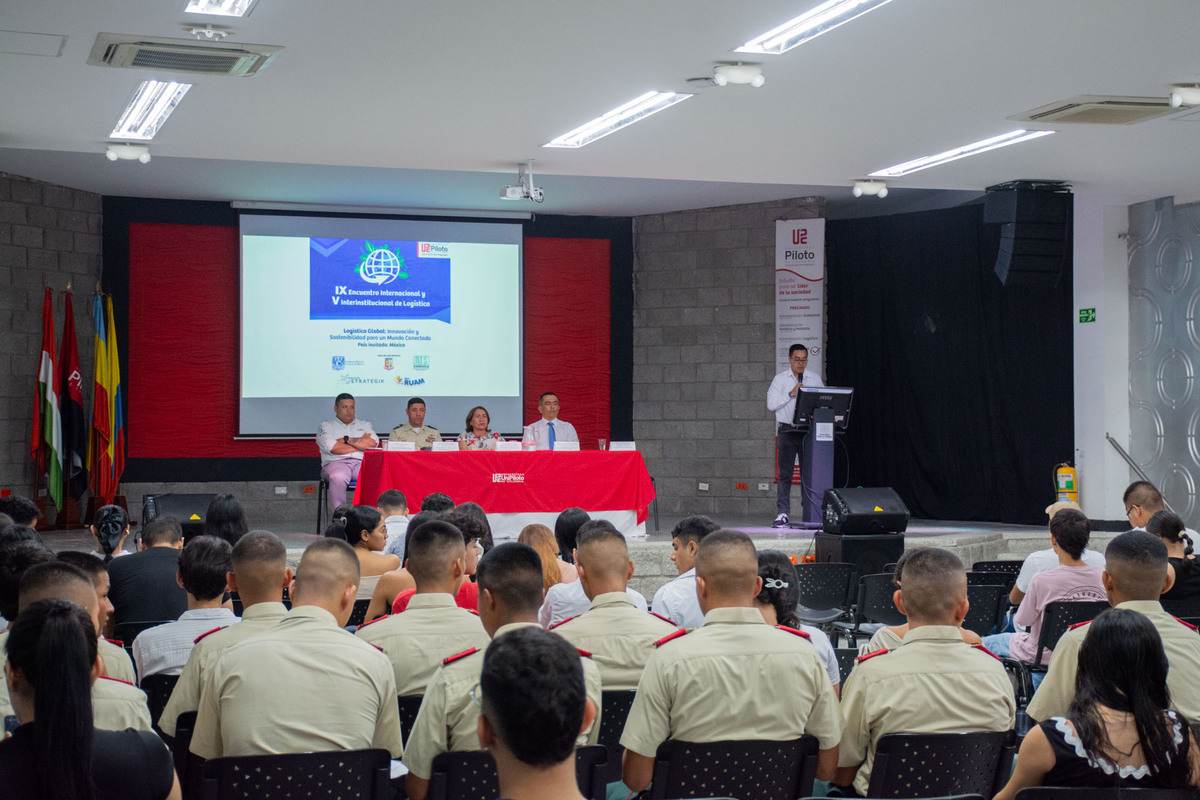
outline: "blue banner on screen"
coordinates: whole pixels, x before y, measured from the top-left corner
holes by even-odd
[[[451,321],[451,264],[448,244],[429,242],[353,239],[311,238],[309,256],[310,278],[310,320],[348,320],[387,319]]]

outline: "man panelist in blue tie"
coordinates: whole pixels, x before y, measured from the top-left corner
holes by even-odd
[[[525,441],[533,441],[537,450],[552,450],[557,442],[579,442],[578,435],[572,424],[558,418],[560,407],[559,397],[554,392],[543,392],[539,398],[538,409],[543,417],[525,427],[524,436]]]

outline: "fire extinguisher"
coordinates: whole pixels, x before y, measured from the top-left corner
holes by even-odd
[[[1078,473],[1072,462],[1065,462],[1057,465],[1054,470],[1054,482],[1056,501],[1072,501],[1077,503],[1079,498]]]

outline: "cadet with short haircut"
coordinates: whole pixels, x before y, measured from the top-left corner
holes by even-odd
[[[343,541],[326,537],[307,546],[291,588],[294,609],[272,628],[231,647],[215,661],[204,680],[190,751],[203,758],[382,748],[398,758],[403,749],[392,666],[382,652],[342,630],[351,614],[359,579],[359,564],[352,548]]]
[[[624,782],[632,791],[643,791],[651,782],[658,745],[668,739],[698,742],[737,740],[787,741],[809,734],[818,738],[820,749],[817,777],[828,780],[833,775],[841,730],[836,698],[821,660],[805,633],[767,626],[754,601],[762,586],[755,547],[745,533],[723,530],[705,535],[695,560],[696,593],[705,624],[691,633],[681,629],[657,641],[658,649],[647,662],[620,743],[626,750],[623,763]]]
[[[1168,662],[1167,684],[1173,707],[1190,720],[1200,719],[1200,637],[1194,627],[1173,617],[1164,611],[1158,598],[1172,586],[1166,547],[1158,536],[1137,530],[1123,533],[1111,540],[1105,552],[1106,567],[1101,576],[1111,606],[1137,612],[1149,618],[1161,637]],[[1075,694],[1079,649],[1091,626],[1082,622],[1065,633],[1054,648],[1049,669],[1028,707],[1028,715],[1039,722],[1055,716],[1066,716]]]
[[[77,567],[86,573],[92,581],[97,594],[99,606],[99,626],[98,631],[102,633],[114,609],[109,598],[110,583],[107,570],[102,559],[95,554],[76,551],[64,551],[57,554],[59,560]],[[137,679],[132,660],[120,640],[109,639],[101,635],[98,641],[98,651],[101,656],[106,675],[132,683]]]
[[[962,562],[953,553],[935,548],[921,548],[906,555],[901,586],[894,594],[895,605],[908,618],[908,628],[899,647],[893,650],[883,649],[860,657],[842,689],[843,729],[835,785],[850,785],[861,797],[867,794],[878,739],[889,733],[926,733],[1006,731],[1014,727],[1015,703],[1011,684],[999,659],[978,645],[965,644],[959,627],[968,610],[966,574]]]

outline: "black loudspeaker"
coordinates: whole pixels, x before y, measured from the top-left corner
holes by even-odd
[[[885,565],[898,561],[904,551],[904,533],[893,533],[876,535],[848,536],[819,532],[815,534],[817,562],[843,562],[857,565],[859,575],[883,573]]]
[[[142,531],[145,525],[158,516],[175,517],[181,524],[185,541],[203,533],[204,524],[208,507],[217,495],[213,494],[164,494],[143,496],[142,523]]]
[[[1040,181],[1015,181],[987,188],[984,203],[984,223],[1000,224],[1000,243],[994,270],[1002,284],[1035,285],[1051,286],[1057,284],[1066,258],[1073,198],[1068,186],[1062,182]]]
[[[890,533],[901,533],[906,530],[910,515],[905,504],[891,487],[855,488],[831,489],[826,491],[823,502],[823,531],[830,534],[853,535],[868,535]]]

